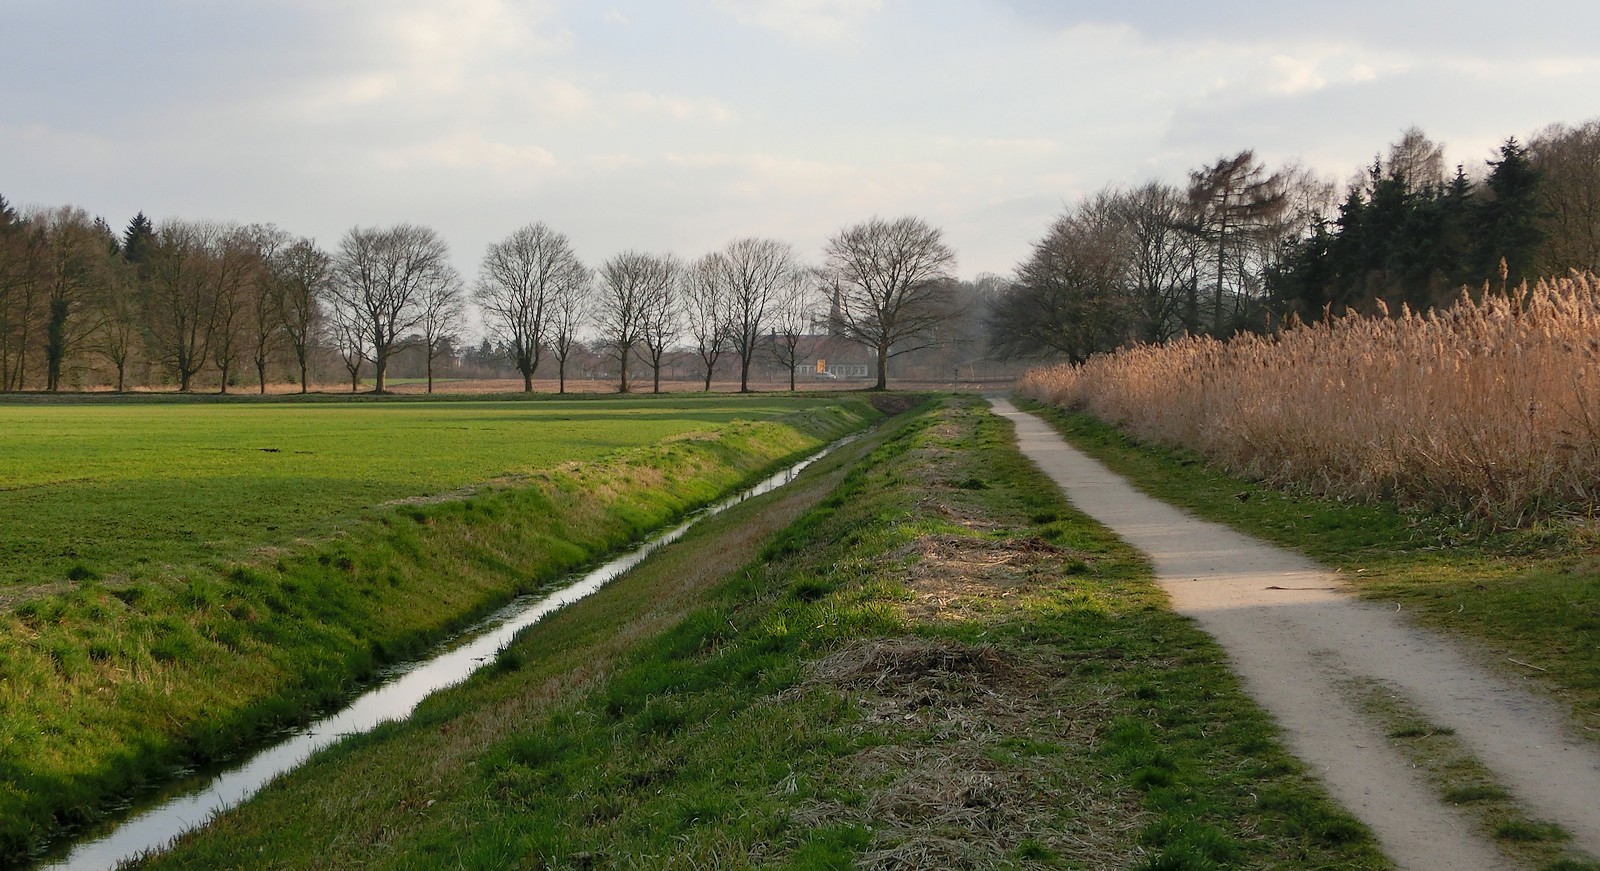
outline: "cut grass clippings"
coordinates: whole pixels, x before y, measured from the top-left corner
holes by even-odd
[[[29,598],[0,616],[0,864],[19,862],[49,839],[96,819],[107,805],[167,779],[173,771],[223,758],[348,696],[385,664],[415,655],[519,594],[535,591],[582,564],[719,497],[877,416],[864,402],[809,403],[791,414],[759,420],[698,420],[694,431],[588,463],[550,463],[517,479],[438,501],[408,502],[370,510],[330,538],[213,566],[190,565],[128,581],[83,577],[54,592]],[[680,403],[652,405],[654,416],[684,413]],[[605,415],[605,405],[590,401],[587,414]]]
[[[1009,425],[972,398],[946,398],[817,465],[794,486],[711,519],[625,577],[522,634],[488,670],[424,703],[410,719],[342,743],[141,867],[502,868],[1389,868],[1368,831],[1336,806],[1278,742],[1271,721],[1244,696],[1215,643],[1166,607],[1140,556],[1073,509],[1016,449]],[[801,498],[814,506],[790,526]]]
[[[1600,741],[1600,531],[1591,520],[1552,521],[1528,530],[1494,533],[1440,514],[1402,514],[1391,505],[1336,501],[1267,487],[1213,469],[1195,454],[1142,443],[1089,416],[1027,402],[1070,441],[1150,495],[1261,538],[1301,552],[1340,571],[1355,591],[1367,598],[1395,603],[1418,621],[1478,644],[1491,668],[1542,684],[1573,710],[1579,732]]]

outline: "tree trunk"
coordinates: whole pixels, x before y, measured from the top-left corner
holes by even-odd
[[[219,390],[219,395],[228,393],[229,368],[226,364],[221,367],[221,374]]]
[[[258,374],[259,390],[260,395],[265,395],[266,391],[265,371],[267,363],[266,358],[258,356],[255,362]]]
[[[712,389],[712,384],[714,364],[708,365],[704,382],[705,386],[705,392],[710,393]]]
[[[57,298],[50,301],[47,329],[46,354],[47,358],[47,390],[51,392],[59,392],[61,369],[66,350],[66,324],[70,306],[66,299]]]
[[[375,384],[374,393],[381,394],[385,392],[386,382],[387,351],[375,353]]]
[[[566,360],[563,356],[558,362],[558,393],[564,395],[565,393],[565,366]]]
[[[660,381],[660,362],[658,361],[652,365],[653,379],[653,387],[652,392],[658,394],[661,392]]]
[[[629,392],[628,375],[628,360],[629,354],[626,350],[619,355],[620,363],[619,393],[625,394]]]
[[[1216,282],[1213,294],[1214,298],[1214,305],[1212,334],[1218,337],[1222,336],[1222,301],[1224,286],[1226,248],[1228,236],[1228,226],[1224,212],[1224,217],[1218,231],[1218,247],[1216,277]],[[1223,205],[1226,209],[1226,198]]]
[[[789,387],[791,393],[796,392],[796,367],[792,365],[789,368]]]
[[[525,393],[533,393],[533,377],[531,369],[524,369],[522,373],[523,377],[524,385],[523,389]]]
[[[887,365],[889,357],[887,344],[880,344],[878,348],[877,361],[877,381],[874,390],[887,390]]]
[[[750,365],[750,361],[747,354],[741,354],[740,381],[740,393],[746,393],[751,392],[748,383],[748,376]]]
[[[427,357],[426,365],[427,385],[426,391],[430,396],[434,391],[434,358],[430,348]]]
[[[308,369],[305,357],[303,355],[299,358],[300,384],[300,393],[303,395],[308,393],[307,374]]]
[[[117,384],[116,391],[118,394],[125,392],[125,363],[117,363]]]

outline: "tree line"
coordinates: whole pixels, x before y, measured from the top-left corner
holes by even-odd
[[[953,274],[955,256],[938,229],[919,218],[873,219],[842,229],[827,241],[820,264],[806,264],[792,246],[773,239],[743,238],[687,263],[675,255],[628,250],[591,267],[580,260],[567,236],[543,223],[531,223],[487,247],[471,284],[451,265],[449,247],[434,229],[411,224],[351,228],[331,251],[274,226],[176,220],[154,224],[141,212],[120,233],[76,206],[20,212],[0,196],[0,390],[66,390],[102,372],[118,392],[136,386],[169,386],[188,393],[204,379],[221,393],[250,382],[261,392],[285,378],[308,391],[319,359],[337,359],[355,391],[369,374],[376,392],[387,391],[390,365],[402,351],[422,358],[431,393],[435,362],[461,342],[469,307],[475,307],[489,336],[483,340],[521,375],[524,391],[533,391],[535,372],[553,363],[562,393],[574,354],[601,351],[614,363],[620,391],[629,391],[641,365],[658,392],[668,352],[694,352],[708,391],[719,362],[737,359],[740,391],[749,391],[752,363],[765,356],[787,368],[792,390],[806,338],[827,334],[867,348],[877,363],[877,387],[887,386],[889,359],[948,339],[962,294]]]
[[[1444,148],[1416,128],[1409,129],[1343,188],[1297,165],[1270,169],[1249,149],[1190,172],[1183,186],[1154,181],[1135,188],[1107,188],[1073,205],[1050,225],[988,314],[992,349],[1002,357],[1051,357],[1077,361],[1136,342],[1160,342],[1182,335],[1226,336],[1241,331],[1264,331],[1291,318],[1309,322],[1351,311],[1421,312],[1453,302],[1463,290],[1514,288],[1536,277],[1600,271],[1600,119],[1575,127],[1549,125],[1523,144],[1511,137],[1483,167],[1445,169]]]

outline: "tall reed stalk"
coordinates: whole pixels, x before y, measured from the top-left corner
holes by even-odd
[[[1577,274],[1507,295],[1464,296],[1453,306],[1420,316],[1403,310],[1398,317],[1353,314],[1312,326],[1296,325],[1275,334],[1230,339],[1188,338],[1167,344],[1135,347],[1075,365],[1034,369],[1022,379],[1021,394],[1067,408],[1084,410],[1148,440],[1193,449],[1230,470],[1275,484],[1305,486],[1339,499],[1393,499],[1405,507],[1450,511],[1507,528],[1557,513],[1591,512],[1600,488],[1600,277]]]

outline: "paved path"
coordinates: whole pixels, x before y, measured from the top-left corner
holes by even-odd
[[[1041,420],[1000,399],[990,399],[997,413],[1014,421],[1021,449],[1051,477],[1077,506],[1149,556],[1177,611],[1193,618],[1223,645],[1250,693],[1282,725],[1289,748],[1323,778],[1333,796],[1374,830],[1387,853],[1404,869],[1470,869],[1507,867],[1504,859],[1467,819],[1446,805],[1391,744],[1382,725],[1363,713],[1350,691],[1352,681],[1374,681],[1396,693],[1434,725],[1448,727],[1534,817],[1559,822],[1573,835],[1573,845],[1600,857],[1600,747],[1572,733],[1566,712],[1551,702],[1483,669],[1447,639],[1411,625],[1393,610],[1354,598],[1336,575],[1298,555],[1242,535],[1222,525],[1201,521],[1133,489],[1126,481],[1073,448]]]

